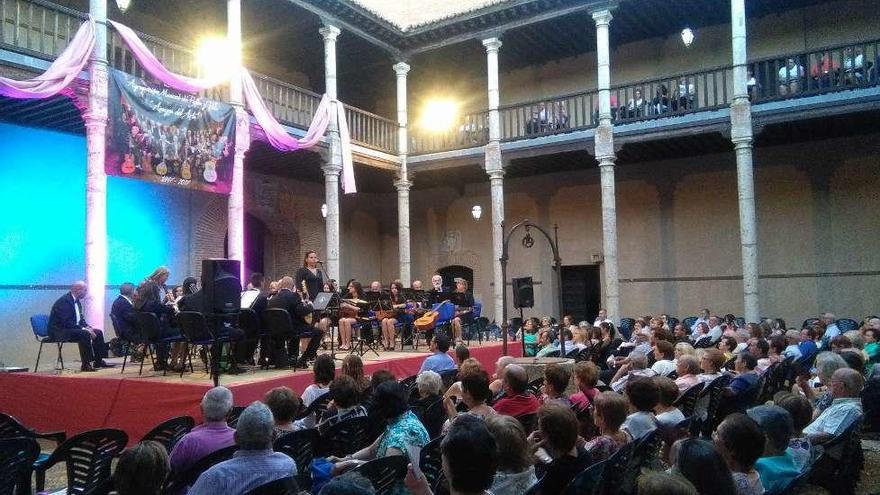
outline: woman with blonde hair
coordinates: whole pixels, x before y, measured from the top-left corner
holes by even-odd
[[[356,384],[359,392],[364,400],[369,396],[371,391],[370,389],[371,385],[369,380],[365,377],[363,363],[360,357],[355,354],[349,354],[342,360],[341,370],[341,374],[352,378]]]
[[[520,422],[511,416],[497,415],[485,418],[487,428],[494,438],[496,443],[498,459],[497,468],[490,492],[497,495],[517,495],[525,492],[537,482],[534,469],[534,461],[527,440],[525,432]]]

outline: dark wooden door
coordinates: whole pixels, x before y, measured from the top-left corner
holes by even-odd
[[[577,265],[573,266],[562,266],[562,292],[563,314],[571,314],[575,322],[586,320],[591,322],[598,312],[601,302],[601,291],[598,265]]]

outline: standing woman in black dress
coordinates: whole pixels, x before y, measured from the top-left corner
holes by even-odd
[[[295,290],[302,292],[304,285],[308,294],[303,293],[303,299],[313,300],[319,293],[323,291],[326,279],[323,272],[318,266],[320,262],[316,252],[311,250],[306,252],[303,262],[303,266],[297,270],[294,277],[296,286]],[[327,335],[331,322],[330,318],[324,317],[317,324],[323,335]]]

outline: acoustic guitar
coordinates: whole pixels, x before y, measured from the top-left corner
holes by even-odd
[[[203,173],[203,177],[206,182],[213,183],[217,181],[218,175],[216,169],[216,161],[212,160],[209,160],[204,163],[205,169]]]
[[[426,312],[426,313],[414,321],[414,325],[418,330],[422,331],[433,330],[435,327],[440,314],[438,311],[431,310]]]
[[[192,178],[191,166],[189,162],[189,160],[185,160],[182,165],[181,168],[181,177],[185,180],[191,180]]]

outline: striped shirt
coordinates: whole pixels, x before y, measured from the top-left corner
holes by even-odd
[[[203,473],[189,490],[188,495],[236,495],[246,493],[265,484],[282,478],[294,476],[298,473],[293,459],[282,453],[277,453],[270,450],[240,450],[234,454],[233,458],[215,465]]]

